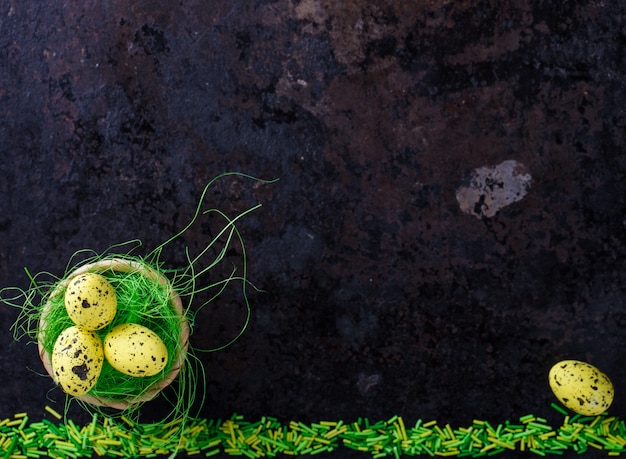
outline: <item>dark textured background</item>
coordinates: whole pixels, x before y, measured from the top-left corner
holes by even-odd
[[[626,415],[626,370],[623,347],[625,334],[626,160],[623,151],[626,129],[626,7],[622,1],[367,1],[305,0],[249,1],[164,0],[57,2],[37,0],[0,0],[0,286],[28,287],[24,269],[62,274],[70,255],[86,247],[100,252],[113,244],[139,238],[147,251],[173,235],[191,218],[205,183],[224,170],[281,180],[269,186],[231,177],[216,183],[204,203],[233,215],[259,202],[264,205],[239,224],[248,250],[250,280],[266,292],[251,294],[252,318],[248,332],[228,350],[201,356],[209,378],[204,416],[214,418],[240,413],[251,419],[264,415],[307,421],[403,416],[408,424],[420,417],[460,425],[477,418],[498,422],[530,413],[551,416],[547,371],[561,357],[590,361],[610,376],[617,389],[612,414]],[[1,306],[0,373],[0,405],[3,417],[26,410],[35,418],[45,404],[62,408],[63,396],[41,372],[35,345],[14,341],[9,329],[19,311]],[[497,165],[506,159],[521,162],[533,177],[528,195],[487,219],[462,213],[455,195],[477,167]],[[235,331],[244,314],[236,292],[228,292],[199,317],[192,344],[213,346]],[[216,229],[209,219],[187,233],[165,260],[170,268],[184,264],[183,245],[199,251]]]

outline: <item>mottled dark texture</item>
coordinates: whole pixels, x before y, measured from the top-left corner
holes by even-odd
[[[264,415],[303,420],[403,417],[409,423],[420,417],[458,425],[479,417],[497,422],[530,413],[551,416],[548,368],[562,357],[589,361],[611,377],[617,389],[612,413],[626,417],[626,368],[624,360],[626,273],[626,157],[623,152],[626,132],[626,8],[620,1],[492,1],[180,0],[54,2],[39,0],[0,1],[0,286],[28,286],[24,268],[61,274],[73,252],[87,247],[100,252],[113,244],[138,237],[148,251],[183,227],[192,215],[205,183],[222,171],[238,171],[281,181],[268,186],[230,177],[219,182],[208,194],[206,204],[233,215],[259,202],[264,206],[239,223],[248,250],[250,279],[265,292],[251,294],[253,316],[246,335],[228,350],[202,356],[208,375],[206,417],[226,417],[236,411],[251,419]],[[0,371],[7,376],[0,388],[2,415],[28,410],[36,417],[46,403],[61,404],[62,394],[43,376],[35,346],[13,340],[8,329],[18,311],[1,306]],[[527,195],[488,219],[462,213],[455,195],[477,167],[494,166],[506,160],[522,162],[534,179]],[[216,345],[236,329],[244,314],[235,291],[201,314],[192,338],[199,347]],[[207,221],[171,249],[166,261],[171,268],[184,264],[183,245],[198,251],[218,229]]]

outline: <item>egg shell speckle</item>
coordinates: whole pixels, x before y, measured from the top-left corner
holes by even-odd
[[[114,318],[117,312],[117,298],[114,289],[107,279],[99,274],[91,273],[84,273],[70,280],[67,287],[64,298],[65,305],[68,315],[75,324],[87,330],[97,330],[101,329],[110,323]]]
[[[132,323],[117,325],[106,336],[104,342],[104,355],[108,362],[117,370],[130,376],[141,377],[153,376],[163,370],[167,363],[168,353],[166,346],[158,335],[147,327]]]
[[[595,367],[585,362],[574,360],[565,360],[559,362],[552,367],[549,373],[549,384],[554,394],[565,407],[581,415],[592,416],[600,415],[610,407],[614,396],[614,388],[609,378]]]
[[[104,359],[102,340],[95,332],[82,329],[75,325],[64,330],[58,337],[53,348],[51,363],[55,380],[67,394],[80,397],[90,391],[96,383],[101,371]]]

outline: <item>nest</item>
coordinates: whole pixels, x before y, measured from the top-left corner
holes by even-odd
[[[70,281],[77,276],[86,273],[95,273],[105,276],[114,286],[118,300],[118,312],[112,323],[96,332],[102,339],[110,329],[118,324],[132,322],[141,324],[156,332],[165,343],[170,357],[166,367],[162,373],[148,378],[139,378],[125,375],[118,372],[105,362],[97,383],[88,393],[75,398],[93,405],[123,410],[152,399],[175,379],[184,365],[187,353],[190,328],[179,296],[165,276],[139,259],[108,258],[84,265],[76,269],[54,286],[43,308],[38,326],[37,339],[40,357],[47,372],[56,381],[51,361],[51,346],[62,331],[70,325],[63,301],[65,291]]]

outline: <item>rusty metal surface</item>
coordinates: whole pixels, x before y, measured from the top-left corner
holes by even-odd
[[[280,181],[260,186],[231,177],[218,183],[206,202],[232,215],[260,201],[264,206],[240,223],[248,251],[250,279],[265,292],[252,294],[252,324],[242,339],[226,351],[201,356],[209,377],[205,417],[225,417],[234,412],[304,420],[382,418],[397,414],[462,424],[476,417],[499,420],[546,411],[552,398],[546,381],[548,368],[559,358],[580,358],[596,365],[616,382],[615,412],[625,412],[626,373],[623,364],[626,232],[625,227],[625,11],[620,2],[460,2],[212,1],[61,2],[9,0],[0,3],[0,286],[27,286],[24,268],[61,274],[71,254],[83,248],[101,249],[137,237],[150,249],[176,232],[190,219],[204,184],[223,171],[238,171]],[[35,346],[14,342],[8,328],[18,312],[1,307],[0,371],[14,375],[0,387],[2,413],[34,411],[63,396],[42,373]],[[495,212],[480,213],[480,194],[515,182],[487,175],[473,207],[456,200],[483,168],[493,168],[506,161],[516,161],[527,176],[518,199],[501,200]],[[200,319],[193,337],[200,346],[237,323],[241,312],[235,299],[228,297]],[[207,231],[190,231],[183,243],[196,250],[206,244]],[[184,254],[174,250],[167,261],[172,267],[184,263]]]

